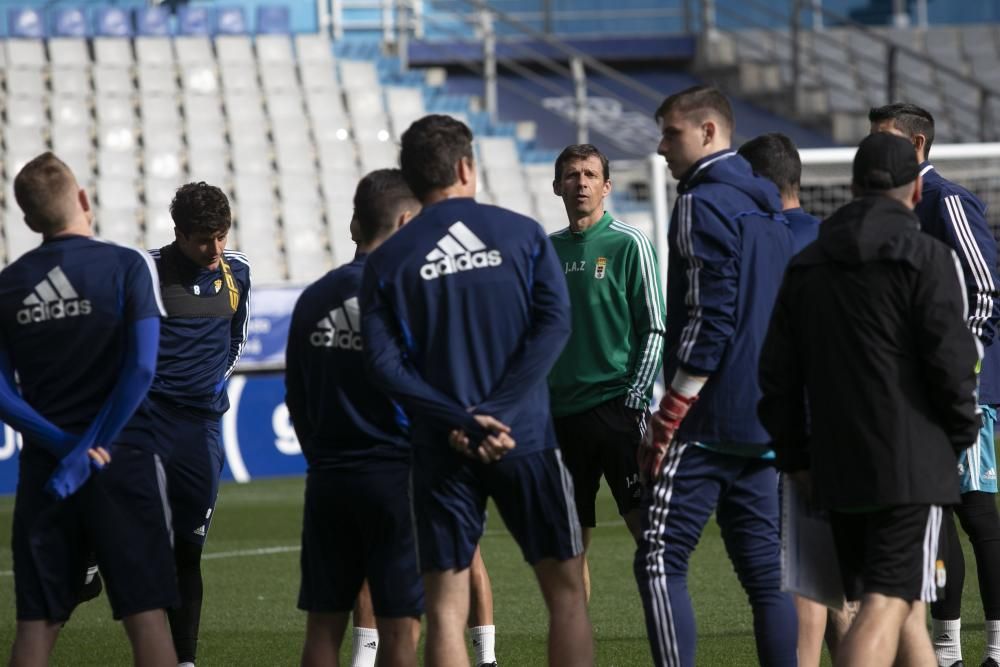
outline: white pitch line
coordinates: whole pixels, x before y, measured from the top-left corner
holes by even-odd
[[[271,555],[298,552],[302,549],[300,545],[285,545],[279,546],[252,549],[207,553],[202,556],[202,560],[210,560]],[[603,522],[597,527],[599,528],[624,525],[624,521],[619,520],[615,521]],[[505,529],[492,529],[484,531],[484,536],[508,533]],[[13,576],[13,570],[0,570],[0,577],[8,577]]]

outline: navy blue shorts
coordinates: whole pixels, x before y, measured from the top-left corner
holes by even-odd
[[[418,570],[408,494],[409,465],[405,463],[380,463],[375,470],[313,470],[307,474],[300,564],[302,577],[298,605],[301,610],[322,613],[347,612],[352,609],[364,579],[368,578],[375,615],[384,618],[418,617],[423,613],[423,587]]]
[[[220,418],[201,414],[154,399],[149,399],[150,417],[158,438],[164,442],[163,449],[168,453],[165,459],[168,495],[173,515],[174,532],[177,539],[201,545],[205,543],[216,503],[220,478],[224,462]]]
[[[526,561],[533,565],[543,559],[567,560],[583,553],[580,524],[575,507],[573,482],[556,447],[513,457],[505,457],[496,463],[484,464],[456,454],[415,461],[411,489],[413,498],[421,572],[468,568],[484,528],[487,497],[492,497],[507,527],[519,545]]]
[[[166,498],[165,473],[158,455],[126,445],[112,445],[110,452],[112,460],[105,470],[91,477],[77,493],[60,502],[43,489],[57,463],[54,457],[29,445],[22,451],[19,462],[19,478],[15,502],[12,541],[17,619],[66,622],[75,606],[84,581],[90,555],[96,554],[115,620],[148,610],[172,607],[178,603],[169,508]]]

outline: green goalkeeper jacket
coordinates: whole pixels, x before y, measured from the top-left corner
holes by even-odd
[[[639,410],[649,406],[654,381],[661,368],[665,328],[662,292],[659,284],[656,254],[652,245],[641,231],[605,213],[597,223],[579,234],[568,228],[555,233],[550,237],[565,273],[572,307],[572,334],[549,376],[552,415],[558,417],[580,413],[616,397],[625,396],[627,407]]]

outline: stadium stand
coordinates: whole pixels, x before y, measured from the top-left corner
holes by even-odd
[[[3,135],[5,151],[4,258],[9,263],[31,247],[34,237],[25,229],[9,185],[26,160],[49,148],[65,159],[95,200],[97,232],[106,239],[155,248],[173,239],[168,207],[175,189],[188,180],[203,180],[221,185],[231,196],[235,222],[229,246],[252,252],[257,283],[305,283],[354,255],[349,230],[354,185],[365,171],[396,164],[398,135],[413,121],[429,111],[428,99],[440,93],[384,62],[337,56],[329,37],[322,34],[289,34],[287,8],[260,6],[256,14],[257,34],[250,34],[244,9],[191,6],[180,9],[175,23],[164,7],[138,7],[133,14],[123,8],[101,7],[92,13],[93,28],[83,8],[57,8],[49,16],[33,8],[11,10],[2,56],[6,64]],[[478,144],[485,199],[540,217],[552,228],[564,226],[564,215],[549,192],[532,193],[513,136],[484,136]],[[466,98],[459,98],[455,114],[473,115]]]

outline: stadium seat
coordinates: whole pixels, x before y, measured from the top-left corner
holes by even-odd
[[[260,77],[263,88],[268,94],[282,98],[286,92],[294,91],[297,96],[299,89],[299,85],[294,66],[289,63],[260,64]]]
[[[81,103],[80,99],[75,96],[65,96],[53,93],[50,106],[51,118],[53,125],[67,125],[82,126],[90,128],[94,124],[90,112],[89,105]]]
[[[220,6],[216,8],[215,27],[215,33],[222,35],[243,35],[248,32],[248,28],[246,18],[243,7],[237,6]]]
[[[6,123],[16,127],[44,127],[48,121],[46,114],[44,102],[37,98],[25,98],[11,97],[6,100]]]
[[[295,36],[294,40],[297,59],[301,66],[306,65],[320,65],[332,68],[334,62],[331,42],[328,36],[322,33],[315,34],[300,34]]]
[[[38,155],[46,150],[46,132],[43,126],[27,127],[13,127],[8,125],[4,127],[3,134],[4,150],[12,153]]]
[[[128,210],[126,211],[135,211],[140,207],[135,182],[131,179],[125,179],[101,174],[97,179],[97,195],[98,205],[103,212]]]
[[[174,68],[157,66],[140,65],[137,71],[140,93],[144,95],[177,95],[177,76]]]
[[[44,43],[39,39],[4,39],[5,60],[7,67],[11,69],[23,68],[42,69],[47,65],[47,59],[44,49]]]
[[[10,37],[17,38],[13,41],[41,39],[46,36],[46,28],[43,14],[40,10],[28,7],[14,7],[7,10],[7,31]]]
[[[308,64],[300,64],[299,70],[303,87],[307,91],[324,91],[334,93],[339,93],[340,88],[336,78],[335,71],[332,64],[312,63]]]
[[[175,61],[173,48],[169,39],[161,36],[140,36],[135,39],[135,49],[137,61],[140,65],[165,67],[174,65]]]
[[[137,212],[135,208],[123,209],[108,209],[101,205],[95,215],[95,219],[98,236],[109,241],[134,247],[141,244],[143,240],[142,230],[140,226]]]
[[[53,68],[86,69],[90,67],[90,57],[88,53],[86,41],[82,38],[61,37],[48,40],[48,51],[50,64]]]
[[[98,96],[95,107],[97,119],[99,125],[130,125],[135,123],[135,107],[130,98],[125,97],[105,96]]]
[[[174,38],[173,43],[176,61],[181,65],[197,65],[215,67],[215,57],[211,41],[207,36],[189,35]]]
[[[93,137],[91,127],[80,125],[52,124],[51,129],[51,141],[53,150],[58,156],[67,153],[79,153],[92,150],[93,146]]]
[[[97,129],[97,139],[100,146],[112,151],[121,151],[128,152],[133,150],[137,145],[137,130],[134,125],[126,124],[108,124],[100,123]]]
[[[256,9],[256,34],[286,34],[290,32],[290,18],[289,7],[282,5],[258,5]]]
[[[78,104],[89,106],[91,100],[82,98],[88,98],[92,95],[91,80],[89,69],[52,69],[50,80],[52,91],[52,95],[62,97],[76,97]]]
[[[228,91],[259,91],[256,68],[251,65],[237,64],[230,64],[228,65],[223,65],[220,69],[222,88]]]
[[[123,97],[131,95],[135,89],[135,84],[129,70],[121,67],[99,64],[94,67],[93,73],[94,83],[98,101],[106,97]]]
[[[353,142],[345,141],[334,144],[319,144],[318,149],[318,156],[322,169],[335,177],[343,177],[347,180],[357,181],[357,157]],[[339,170],[350,170],[350,174],[337,172]]]
[[[177,14],[178,33],[181,35],[189,35],[206,36],[212,34],[213,28],[213,19],[214,13],[213,8],[202,5],[192,5],[188,4],[179,6]]]
[[[191,92],[204,94],[216,92],[219,88],[219,83],[214,66],[207,64],[194,64],[186,63],[181,65],[181,79],[184,89]]]
[[[69,38],[77,38],[81,40],[89,36],[88,24],[83,7],[57,7],[50,10],[52,19],[51,34],[56,37]],[[50,57],[52,52],[50,41]]]
[[[232,148],[232,155],[234,171],[237,175],[251,175],[268,176],[273,172],[270,152],[263,146],[234,144]]]
[[[8,203],[4,217],[4,229],[5,247],[7,262],[11,263],[25,253],[40,245],[42,239],[40,235],[32,231],[25,223],[22,212],[15,206],[11,207]]]
[[[47,91],[43,71],[34,69],[13,69],[7,72],[6,83],[8,97],[22,97],[40,99],[45,98]]]
[[[137,31],[140,36],[145,36],[166,37],[172,35],[169,9],[165,6],[161,4],[136,8],[135,13]]]
[[[250,40],[246,35],[221,35],[216,38],[215,43],[217,58],[220,65],[238,65],[252,67],[256,64]]]
[[[100,38],[120,38],[133,36],[132,21],[128,11],[124,8],[113,6],[103,6],[96,9],[96,33],[98,37],[95,41],[95,47],[98,41],[115,41],[113,40],[104,40]]]
[[[379,90],[380,85],[374,62],[366,61],[338,60],[341,86],[350,96],[357,92],[369,92]]]
[[[259,35],[256,39],[256,49],[258,61],[261,65],[270,64],[289,64],[294,63],[294,60],[291,48],[291,39],[286,35]]]
[[[138,163],[135,150],[115,151],[102,147],[97,151],[97,169],[100,176],[105,177],[125,178],[134,180],[138,175]]]
[[[142,247],[150,249],[162,247],[172,242],[175,238],[174,229],[174,223],[166,206],[147,206],[145,210],[145,223],[144,236],[141,243]]]
[[[480,137],[476,142],[476,153],[483,166],[515,168],[521,166],[514,140],[509,137]]]
[[[227,149],[203,148],[192,145],[188,152],[188,179],[192,181],[204,181],[221,187],[226,181],[230,172],[229,159],[229,153]]]
[[[297,92],[289,91],[285,91],[281,94],[272,94],[267,98],[268,112],[273,121],[281,120],[300,123],[305,122],[305,110],[301,96]]]
[[[84,188],[88,190],[88,194],[93,194],[94,169],[93,162],[94,153],[92,147],[84,151],[78,152],[56,151],[58,156],[70,167],[76,177],[79,184]]]
[[[180,140],[178,135],[167,132],[157,134],[155,132],[147,137],[150,142],[143,152],[144,173],[148,176],[158,178],[178,178],[183,174],[182,166]],[[155,140],[164,143],[160,144],[152,143],[152,137],[159,137]]]

